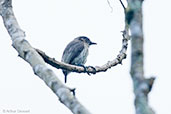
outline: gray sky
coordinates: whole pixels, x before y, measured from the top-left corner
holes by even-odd
[[[88,59],[86,65],[91,65],[93,66],[106,64],[104,63],[115,58],[121,49],[122,36],[120,31],[123,31],[124,23],[123,10],[118,0],[110,1],[113,8],[113,13],[106,0],[51,0],[48,2],[44,0],[13,0],[13,6],[15,14],[20,26],[26,33],[26,38],[33,47],[41,49],[50,56],[55,58],[60,61],[64,49],[67,44],[76,37],[84,34],[99,45],[90,47]],[[60,103],[58,99],[52,91],[36,76],[34,74],[29,64],[17,56],[18,55],[11,45],[11,41],[9,36],[3,25],[2,19],[0,19],[0,35],[2,40],[0,46],[1,55],[0,64],[1,71],[0,80],[0,114],[5,110],[9,109],[14,110],[30,110],[30,114],[35,114],[40,113],[45,114],[49,113],[54,114],[72,114],[64,105]],[[144,3],[144,23],[145,49],[145,76],[156,76],[156,80],[152,91],[149,95],[149,102],[157,114],[170,114],[171,98],[170,99],[171,93],[170,89],[171,85],[170,60],[171,56],[170,51],[171,46],[170,31],[171,20],[170,13],[171,9],[170,6],[171,2],[168,0],[146,0]],[[119,65],[110,69],[104,73],[98,73],[95,75],[89,76],[86,74],[82,74],[72,73],[68,75],[68,79],[67,86],[76,88],[76,96],[84,106],[90,110],[94,114],[109,114],[113,113],[124,114],[134,114],[134,108],[133,103],[134,98],[132,86],[132,81],[129,74],[130,66],[130,46],[127,51],[128,56],[126,60],[123,61],[123,65]],[[64,77],[61,70],[55,69],[50,66],[57,75],[60,80],[64,81]]]

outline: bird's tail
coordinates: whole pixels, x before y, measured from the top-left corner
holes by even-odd
[[[64,78],[66,84],[67,80],[67,75],[65,75],[65,80]]]
[[[64,82],[67,83],[67,76],[69,72],[65,70],[63,70],[64,78]]]

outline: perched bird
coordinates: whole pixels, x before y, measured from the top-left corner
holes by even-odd
[[[90,40],[89,38],[84,36],[81,36],[76,38],[67,45],[63,53],[62,59],[61,61],[66,63],[74,65],[83,66],[86,62],[86,61],[88,54],[88,50],[90,45],[94,45],[97,44],[91,41]],[[63,73],[65,77],[65,84],[67,81],[67,76],[70,72],[71,71],[63,70]]]

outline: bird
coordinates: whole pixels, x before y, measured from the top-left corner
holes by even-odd
[[[76,38],[67,45],[63,52],[62,58],[61,61],[65,63],[71,64],[73,65],[82,66],[84,67],[85,62],[86,64],[88,54],[89,52],[89,46],[92,45],[96,45],[97,43],[90,41],[90,39],[88,37],[84,36],[80,36]],[[70,71],[63,69],[62,69],[64,76],[64,80],[66,84],[67,81],[67,76],[70,72]]]

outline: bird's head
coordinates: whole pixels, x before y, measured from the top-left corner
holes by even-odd
[[[89,45],[96,45],[97,43],[90,41],[91,40],[87,37],[85,36],[81,36],[77,38],[78,40]]]

